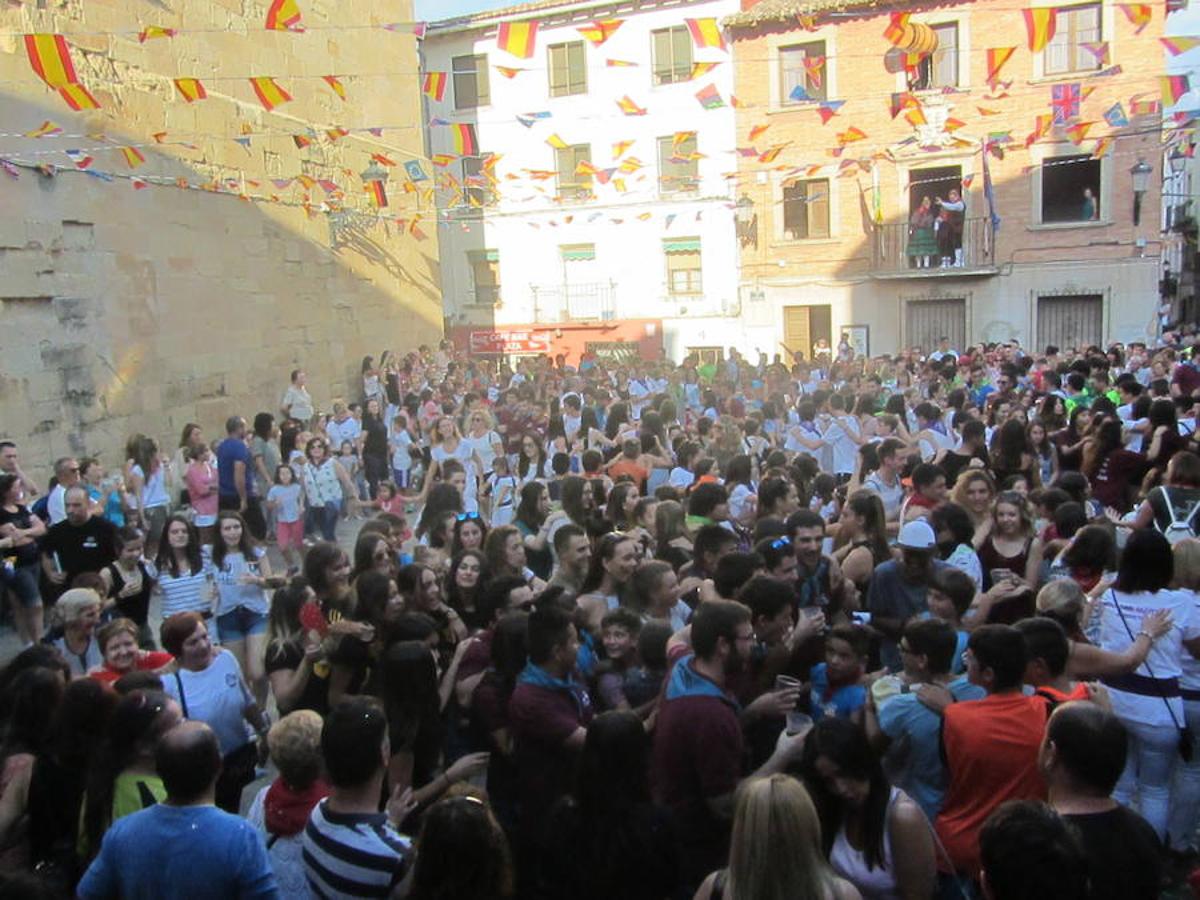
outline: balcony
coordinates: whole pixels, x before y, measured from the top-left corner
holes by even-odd
[[[875,226],[872,243],[872,263],[870,277],[878,279],[945,278],[990,276],[998,273],[995,261],[994,233],[990,218],[969,218],[964,221],[961,257],[961,265],[940,266],[940,257],[933,256],[928,267],[921,266],[919,259],[908,255],[910,237],[908,223],[887,223]]]
[[[608,321],[616,318],[615,301],[615,283],[611,281],[573,284],[530,285],[533,301],[534,321],[539,324],[561,322],[586,321]]]

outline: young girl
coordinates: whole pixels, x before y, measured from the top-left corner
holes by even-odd
[[[212,453],[207,445],[202,444],[189,448],[188,457],[190,461],[185,474],[185,482],[189,499],[193,512],[193,523],[199,531],[201,544],[211,545],[215,536],[215,527],[218,504],[218,485],[216,468],[212,464]]]
[[[376,499],[364,505],[375,507],[382,513],[401,517],[405,516],[406,498],[400,494],[395,483],[388,481],[381,481],[378,486]]]
[[[354,486],[357,492],[357,498],[361,499],[366,496],[365,485],[365,477],[362,470],[361,461],[353,444],[349,441],[343,441],[339,449],[338,461]],[[341,511],[344,518],[351,518],[351,510],[348,497]],[[354,518],[360,517],[357,513],[353,513]]]
[[[266,588],[281,580],[272,578],[269,561],[264,549],[256,545],[240,515],[231,511],[222,511],[217,518],[218,538],[213,548],[212,556],[218,592],[217,621],[223,647],[234,654],[260,705],[265,704],[268,685],[264,668],[268,603]]]
[[[408,429],[408,419],[404,414],[398,413],[392,421],[389,448],[391,452],[391,464],[395,485],[402,489],[408,489],[411,485],[410,477],[413,464],[413,460],[411,451],[414,444],[412,436]]]
[[[133,620],[138,629],[138,644],[144,647],[154,647],[153,635],[147,623],[150,597],[155,584],[155,570],[143,557],[144,537],[138,529],[127,526],[117,530],[117,560],[100,571],[100,576],[105,586],[104,619],[122,617]]]
[[[274,484],[267,493],[267,504],[273,511],[275,516],[277,545],[291,573],[299,570],[304,536],[304,500],[301,485],[296,481],[294,472],[289,465],[282,464],[276,467]]]
[[[499,453],[493,460],[493,469],[487,480],[487,492],[491,502],[491,527],[495,528],[504,525],[512,524],[514,518],[516,498],[518,490],[518,480],[510,471],[507,457]]]
[[[837,483],[835,477],[828,473],[821,473],[814,479],[812,487],[813,494],[810,503],[810,508],[819,513],[828,524],[837,521],[840,515],[840,504],[836,493]]]

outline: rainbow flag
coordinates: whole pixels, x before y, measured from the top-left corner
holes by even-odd
[[[1012,56],[1018,48],[1014,47],[987,48],[986,55],[987,75],[985,80],[989,83],[994,83],[1001,69]]]
[[[100,104],[92,94],[81,84],[73,83],[58,87],[59,94],[71,109],[77,111],[82,111],[100,108]]]
[[[365,183],[365,189],[372,199],[376,208],[384,208],[388,206],[388,200],[385,188],[385,183],[381,180],[376,181],[369,181]]]
[[[702,107],[706,110],[711,110],[721,108],[726,106],[715,84],[711,84],[696,93],[696,98]]]
[[[52,137],[62,133],[62,128],[53,122],[46,120],[37,128],[24,134],[25,137],[34,138]]]
[[[139,43],[145,43],[148,39],[163,38],[173,38],[177,33],[175,29],[151,25],[142,29],[138,36]]]
[[[258,99],[264,108],[268,112],[281,105],[292,100],[291,95],[278,85],[272,77],[255,77],[250,79],[251,84]]]
[[[628,116],[641,116],[646,114],[647,110],[641,107],[626,94],[624,97],[617,101],[617,104],[624,114]]]
[[[1200,37],[1184,36],[1176,36],[1174,37],[1165,37],[1159,39],[1165,49],[1169,52],[1171,56],[1177,56],[1192,49],[1200,45]]]
[[[26,51],[34,72],[49,86],[57,88],[77,83],[77,78],[70,55],[69,49],[64,36],[59,34],[25,34],[24,39]]]
[[[1048,7],[1021,10],[1026,25],[1029,49],[1033,52],[1041,52],[1053,38],[1056,30],[1056,9]]]
[[[1179,75],[1172,75],[1160,76],[1162,103],[1163,109],[1174,104],[1190,90],[1190,77],[1184,73]]]
[[[135,169],[141,166],[145,161],[145,157],[140,150],[135,147],[129,146],[120,148],[125,161],[129,168]]]
[[[475,126],[469,123],[452,125],[452,133],[456,153],[461,156],[478,156],[478,143]]]
[[[180,78],[174,80],[175,86],[186,102],[190,103],[208,98],[205,88],[199,80],[194,78]]]
[[[346,101],[346,92],[343,84],[335,75],[323,75],[322,78],[342,101]]]
[[[619,19],[596,20],[589,25],[577,27],[577,31],[587,40],[595,46],[599,46],[606,42],[620,27],[625,20]]]
[[[708,48],[717,48],[723,50],[727,49],[725,40],[716,18],[709,17],[696,19],[686,18],[685,22],[691,34],[695,47],[699,49]]]
[[[538,25],[538,21],[526,21],[524,22],[504,22],[500,24],[497,36],[497,47],[513,56],[524,59],[529,59],[534,55]]]
[[[1135,25],[1135,34],[1139,34],[1152,20],[1152,7],[1148,4],[1138,3],[1117,4],[1131,24]]]
[[[304,30],[300,27],[301,13],[295,0],[272,0],[267,13],[265,25],[267,30],[299,31]]]
[[[422,90],[425,95],[431,99],[440,102],[443,100],[447,84],[447,72],[428,72],[424,75]]]

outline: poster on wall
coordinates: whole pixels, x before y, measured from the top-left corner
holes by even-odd
[[[471,353],[516,355],[527,354],[542,354],[550,352],[550,333],[545,331],[519,330],[502,330],[498,331],[471,331],[469,335],[469,345]]]
[[[849,325],[842,328],[842,341],[848,345],[853,354],[853,359],[863,359],[869,357],[869,325]],[[842,350],[839,346],[839,357]]]
[[[593,355],[607,363],[617,365],[625,365],[640,359],[639,346],[636,342],[616,342],[612,341],[602,342],[589,342],[585,345],[588,354]]]

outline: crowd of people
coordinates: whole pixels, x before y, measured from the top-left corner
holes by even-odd
[[[59,458],[49,487],[26,476],[16,444],[0,441],[0,580],[22,649],[0,673],[0,894],[17,896],[543,898],[815,898],[1151,898],[1197,863],[1200,760],[1191,743],[1200,725],[1200,458],[1195,431],[1200,392],[1200,344],[1175,337],[1159,344],[1028,351],[1013,343],[859,359],[848,345],[749,361],[733,350],[719,363],[529,358],[510,366],[441,347],[362,361],[362,394],[320,406],[296,370],[277,410],[229,418],[218,440],[189,423],[172,452],[155,436],[133,435],[122,460]]]

